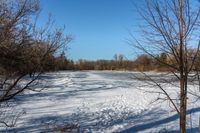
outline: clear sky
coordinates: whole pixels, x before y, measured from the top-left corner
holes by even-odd
[[[125,55],[129,59],[133,59],[135,55],[135,51],[133,50],[131,46],[126,43],[126,39],[130,38],[129,34],[129,30],[135,30],[140,20],[137,13],[131,0],[40,0],[42,10],[40,18],[40,22],[47,21],[48,14],[51,13],[56,22],[56,25],[61,26],[65,25],[67,35],[68,34],[73,34],[74,40],[70,43],[69,48],[70,48],[67,53],[68,58],[75,60],[82,59],[96,60],[97,59],[112,59],[115,54],[121,54]],[[140,0],[136,1],[140,4]]]

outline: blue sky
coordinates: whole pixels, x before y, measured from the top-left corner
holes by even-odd
[[[65,29],[66,34],[73,34],[74,39],[69,45],[69,49],[67,52],[67,56],[73,60],[84,59],[94,60],[99,59],[112,59],[115,54],[121,54],[125,55],[129,59],[133,59],[135,55],[135,52],[131,46],[126,43],[126,39],[130,38],[129,33],[130,29],[131,30],[137,31],[137,25],[141,22],[138,15],[131,0],[40,0],[42,10],[39,22],[42,23],[46,21],[50,12],[55,20],[57,26],[65,26],[66,30]],[[142,1],[136,1],[138,5]]]

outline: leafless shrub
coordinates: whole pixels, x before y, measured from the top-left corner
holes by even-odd
[[[24,92],[26,90],[34,90],[31,85],[33,85],[44,72],[48,70],[48,64],[53,56],[57,52],[67,44],[71,41],[71,37],[63,34],[64,29],[60,28],[61,29],[50,30],[50,26],[52,26],[52,21],[50,21],[42,28],[37,28],[37,18],[39,14],[39,4],[38,0],[8,0],[2,0],[0,3],[0,105],[4,105],[10,100],[14,98],[17,95]],[[6,126],[9,125],[4,121],[0,121]],[[29,78],[26,76],[29,75]]]

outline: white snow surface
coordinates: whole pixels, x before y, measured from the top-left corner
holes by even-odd
[[[167,101],[154,101],[159,97],[165,98],[157,93],[149,93],[153,91],[156,92],[161,91],[156,86],[148,84],[151,81],[142,81],[137,79],[136,77],[141,77],[142,74],[135,72],[98,71],[79,71],[75,72],[67,71],[62,71],[60,72],[44,74],[41,81],[37,86],[38,89],[44,88],[41,92],[28,91],[16,97],[16,101],[14,109],[16,114],[20,111],[24,111],[24,114],[19,117],[15,127],[9,128],[0,127],[0,132],[14,132],[27,133],[32,132],[36,133],[45,132],[57,132],[50,130],[52,127],[65,125],[71,123],[80,125],[80,132],[88,133],[92,132],[99,133],[108,133],[112,132],[127,133],[132,133],[139,132],[150,133],[159,132],[163,133],[168,132],[179,132],[179,125],[178,116],[172,105]],[[187,132],[198,132],[198,128],[200,111],[200,102],[193,95],[188,95],[189,99],[188,98]],[[174,77],[171,75],[165,75],[161,73],[156,73],[152,72],[148,75],[151,77],[164,87],[167,92],[175,98],[178,91],[178,82],[174,81],[172,85],[161,81],[170,80]],[[195,93],[199,88],[191,83],[188,89]]]

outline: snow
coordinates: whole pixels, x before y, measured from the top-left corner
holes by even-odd
[[[45,87],[45,89],[41,92],[34,92],[30,91],[16,97],[15,113],[19,112],[19,110],[23,110],[25,112],[19,118],[14,128],[5,129],[4,127],[0,127],[0,132],[18,132],[22,133],[33,132],[39,133],[40,132],[49,132],[57,126],[60,126],[72,123],[80,125],[80,132],[95,132],[99,133],[106,132],[118,132],[122,133],[131,132],[143,132],[147,133],[154,132],[179,132],[179,127],[178,116],[171,104],[167,101],[161,102],[153,102],[159,95],[156,93],[149,93],[149,91],[159,91],[159,89],[152,85],[152,86],[143,81],[138,80],[134,77],[142,75],[136,72],[97,71],[87,71],[75,72],[61,71],[63,72],[52,73],[48,73],[43,76],[43,80],[40,82],[44,85],[37,86],[39,89]],[[200,103],[195,97],[190,96],[189,101],[187,120],[187,131],[198,132],[198,126],[200,111],[199,107]],[[159,81],[162,86],[171,94],[176,97],[177,88],[173,85]],[[154,79],[161,80],[160,75],[163,73],[158,73],[150,72],[149,75],[154,76]],[[189,89],[194,91],[199,88],[194,85],[189,85]],[[167,79],[171,79],[172,75],[168,75]],[[176,86],[179,83],[175,82]]]

